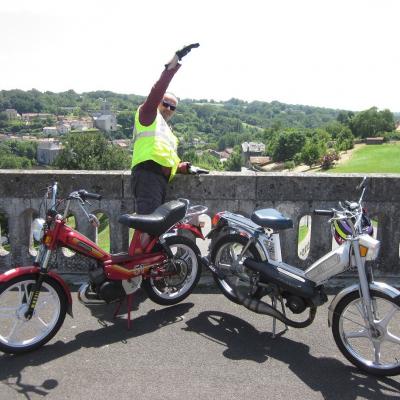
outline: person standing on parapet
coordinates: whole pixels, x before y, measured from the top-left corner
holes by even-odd
[[[135,211],[139,214],[150,214],[158,207],[165,202],[166,191],[168,182],[172,180],[176,173],[187,173],[190,163],[181,161],[177,154],[178,140],[167,123],[174,114],[178,103],[176,96],[166,91],[172,79],[182,65],[178,62],[194,48],[199,47],[198,42],[185,47],[175,53],[172,59],[166,65],[159,79],[152,88],[144,103],[139,107],[135,115],[133,137],[134,141],[132,163],[132,187],[135,200]]]

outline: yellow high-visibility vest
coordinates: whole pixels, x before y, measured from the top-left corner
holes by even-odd
[[[171,168],[171,174],[169,180],[170,182],[176,173],[180,160],[177,153],[178,140],[169,127],[161,114],[157,110],[157,117],[151,125],[147,126],[143,126],[139,120],[139,109],[135,115],[135,125],[133,133],[134,147],[133,145],[132,167],[144,161],[152,160],[162,166]]]

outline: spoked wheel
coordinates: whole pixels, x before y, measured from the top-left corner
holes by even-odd
[[[161,278],[150,278],[143,281],[142,286],[151,300],[158,304],[165,305],[171,305],[176,304],[183,300],[192,292],[199,280],[201,273],[200,256],[200,251],[195,243],[188,239],[182,236],[172,236],[166,238],[166,244],[171,250],[173,255],[173,259],[166,268],[167,272],[166,276]]]
[[[252,289],[250,283],[250,279],[252,272],[243,265],[243,258],[250,257],[258,261],[262,261],[259,252],[252,244],[240,260],[240,255],[249,240],[238,234],[232,234],[223,237],[217,241],[213,248],[211,256],[211,261],[214,267],[218,270],[218,274],[213,273],[213,277],[216,283],[224,295],[230,300],[238,304],[240,304],[235,294],[236,289],[246,295],[250,294],[256,297],[261,289],[257,289],[254,293],[249,293]]]
[[[353,292],[344,297],[335,308],[332,327],[333,334],[335,341],[343,355],[352,363],[359,368],[371,374],[388,376],[400,374],[400,298],[393,299],[383,293],[377,291],[371,290],[371,295],[374,313],[374,322],[371,329],[365,321],[362,302],[358,291]]]
[[[0,351],[8,353],[21,353],[34,350],[48,342],[57,332],[60,328],[65,318],[67,307],[67,300],[65,294],[59,284],[51,278],[45,277],[36,305],[32,318],[28,319],[24,316],[27,310],[30,293],[35,283],[35,277],[32,275],[26,275],[15,278],[4,284],[0,289]]]

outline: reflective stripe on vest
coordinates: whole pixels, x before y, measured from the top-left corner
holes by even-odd
[[[170,181],[175,174],[179,164],[180,160],[177,154],[177,150],[178,140],[173,133],[159,112],[157,112],[157,116],[154,122],[148,126],[141,125],[139,121],[139,109],[135,116],[135,126],[133,134],[134,136],[133,148],[132,167],[144,161],[152,160],[165,167],[171,168]]]
[[[160,138],[167,142],[171,148],[172,148],[176,151],[177,148],[176,143],[171,137],[163,132],[151,131],[142,131],[144,132],[136,133],[134,135],[134,143],[139,139],[145,137],[155,137]]]

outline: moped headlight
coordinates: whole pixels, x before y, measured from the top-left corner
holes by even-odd
[[[45,222],[45,220],[41,218],[37,218],[33,220],[31,228],[32,234],[35,240],[38,242],[43,238],[44,233],[44,229],[43,229]]]

